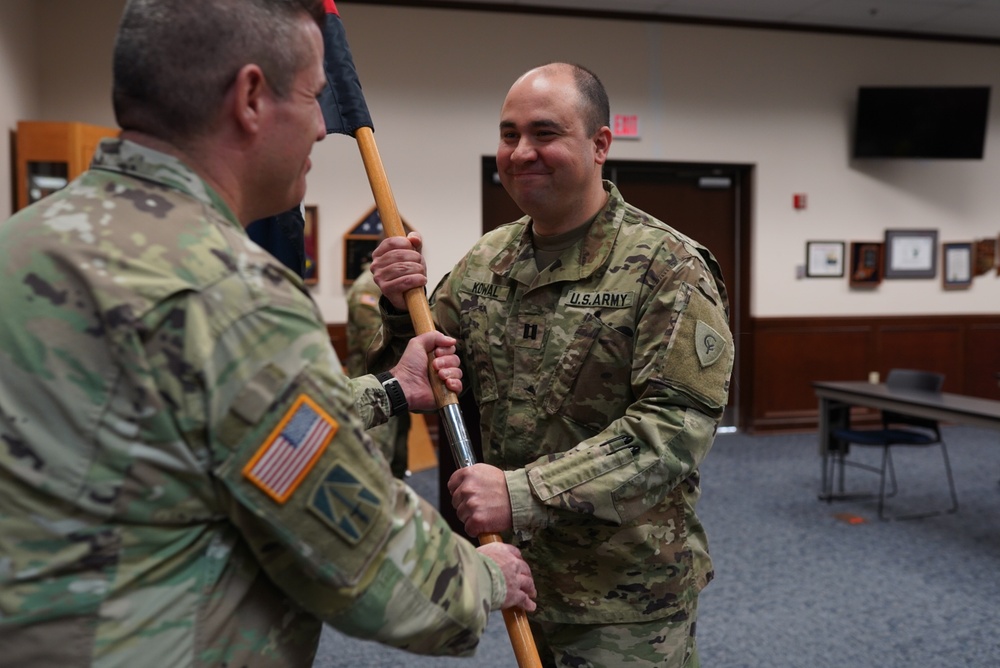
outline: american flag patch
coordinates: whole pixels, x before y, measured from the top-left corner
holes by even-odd
[[[378,307],[378,299],[374,295],[368,294],[362,294],[359,298],[360,304],[376,308]]]
[[[339,424],[312,400],[304,394],[298,397],[254,456],[243,469],[243,475],[274,500],[279,503],[284,503],[301,483],[318,460],[337,430]]]

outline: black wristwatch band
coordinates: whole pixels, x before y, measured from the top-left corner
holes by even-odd
[[[376,374],[376,378],[380,383],[387,394],[390,405],[390,417],[404,413],[408,411],[408,402],[397,379],[393,376],[391,372],[384,372]]]

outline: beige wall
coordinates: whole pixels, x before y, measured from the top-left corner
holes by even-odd
[[[755,165],[752,314],[758,316],[972,313],[994,312],[1000,300],[1000,278],[978,277],[970,290],[945,293],[937,280],[885,281],[876,291],[850,291],[845,279],[796,279],[796,267],[803,264],[806,240],[881,240],[885,228],[936,228],[942,241],[966,241],[1000,234],[1000,162],[998,105],[994,103],[984,161],[850,161],[849,144],[852,108],[858,85],[989,85],[1000,91],[1000,47],[772,31],[494,13],[367,6],[351,2],[340,7],[376,128],[376,139],[403,218],[425,235],[430,281],[434,284],[476,239],[480,225],[479,160],[495,151],[498,110],[508,86],[523,69],[553,59],[578,61],[598,71],[609,89],[614,112],[641,115],[643,139],[613,144],[613,158],[751,163]],[[47,48],[36,76],[30,62],[0,64],[0,86],[20,85],[38,75],[36,103],[10,109],[0,101],[0,120],[6,130],[33,108],[41,118],[110,123],[108,66],[111,38],[122,0],[50,0],[44,5],[56,19],[38,25],[39,42],[47,45],[73,43],[73,64],[60,68],[62,49]],[[321,283],[313,290],[328,322],[346,319],[341,276],[342,235],[373,203],[354,140],[334,135],[316,147],[306,203],[318,205],[321,227]],[[18,50],[19,32],[0,28],[0,54]],[[792,210],[792,193],[808,193],[808,210]],[[19,14],[0,2],[0,20]]]
[[[37,3],[27,0],[2,0],[0,4],[0,93],[0,219],[13,211],[13,174],[12,165],[14,132],[17,120],[36,116],[39,112],[40,102],[40,71],[35,43]]]
[[[45,11],[39,18],[40,31],[37,42],[43,53],[41,59],[40,120],[55,121],[76,121],[116,127],[111,105],[111,60],[115,35],[124,0],[89,0],[85,2],[75,2],[71,0],[47,0],[39,4]]]

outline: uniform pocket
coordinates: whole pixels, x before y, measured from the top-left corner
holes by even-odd
[[[734,361],[734,346],[724,310],[698,288],[689,284],[684,284],[678,295],[678,312],[676,322],[668,346],[668,352],[661,360],[659,371],[663,380],[698,400],[710,413],[721,412],[727,403],[730,378]]]
[[[490,347],[500,347],[502,342],[495,332],[490,332],[488,316],[484,307],[476,307],[463,314],[461,338],[468,346],[469,358],[467,362],[471,367],[477,400],[480,405],[497,400],[498,396],[497,382]]]
[[[606,324],[594,313],[588,313],[570,341],[554,369],[551,383],[545,401],[545,409],[550,414],[558,413],[591,429],[599,430],[621,415],[631,396],[631,359],[632,337]]]
[[[375,560],[385,558],[381,551],[400,515],[390,509],[397,501],[387,466],[382,458],[373,456],[375,445],[365,437],[358,421],[352,419],[353,403],[344,400],[346,387],[332,389],[307,371],[289,383],[258,422],[250,428],[215,473],[238,503],[228,511],[269,572],[294,567],[272,545],[276,541],[296,553],[300,561],[294,568],[306,563],[327,581],[342,587],[356,586]]]

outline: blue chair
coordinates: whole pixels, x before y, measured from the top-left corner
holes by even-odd
[[[956,512],[959,506],[946,445],[941,436],[937,420],[882,410],[881,418],[882,428],[873,430],[843,428],[832,430],[831,435],[840,442],[840,446],[831,452],[839,470],[841,491],[843,488],[844,466],[851,466],[876,472],[879,476],[878,515],[880,519],[911,519]],[[951,502],[950,507],[918,513],[890,516],[885,514],[885,500],[895,495],[898,489],[891,452],[894,447],[922,448],[936,445],[940,447],[950,492]],[[942,374],[908,369],[892,369],[886,379],[886,388],[899,392],[940,393],[945,378]],[[883,448],[881,466],[876,467],[846,459],[851,445]],[[887,475],[892,490],[887,492]]]

